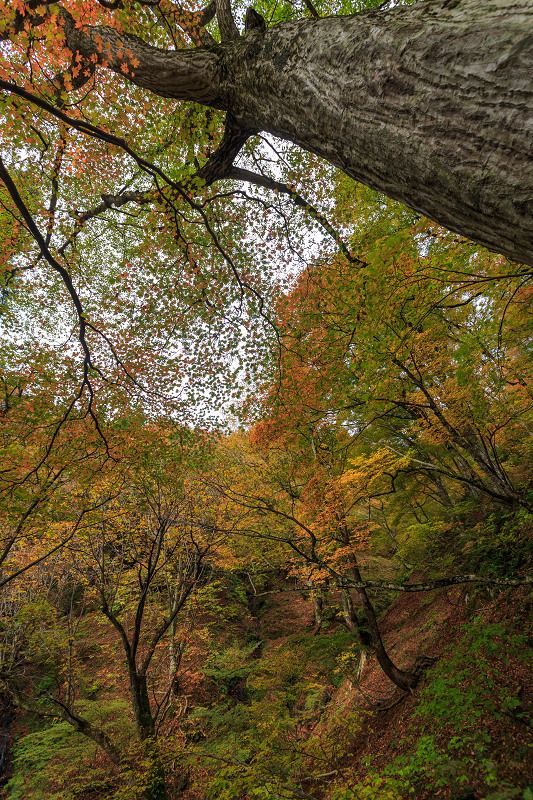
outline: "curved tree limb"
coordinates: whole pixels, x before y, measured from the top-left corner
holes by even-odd
[[[342,239],[339,234],[320,211],[299,194],[290,185],[279,182],[271,178],[246,169],[231,166],[224,177],[234,180],[244,181],[286,195],[291,198],[294,204],[308,212],[327,232],[333,239],[341,251],[349,262],[360,267],[365,267],[366,263],[352,254],[346,244]]]
[[[209,186],[218,180],[229,177],[229,172],[232,168],[233,162],[243,146],[250,137],[257,133],[257,130],[244,129],[237,125],[237,124],[229,113],[226,116],[224,132],[223,138],[218,148],[210,157],[205,164],[188,183],[193,183],[195,179],[199,179]]]
[[[166,51],[152,46],[135,36],[126,33],[120,34],[113,28],[106,26],[91,26],[77,27],[74,17],[66,9],[59,7],[67,46],[72,52],[109,69],[137,85],[164,97],[189,100],[215,107],[222,107],[219,91],[218,66],[219,56],[207,48],[200,48]]]
[[[160,168],[138,155],[128,144],[125,140],[110,133],[81,119],[76,119],[66,114],[45,100],[31,93],[14,83],[0,79],[0,88],[19,96],[52,115],[72,128],[93,138],[117,147],[124,151],[135,161],[142,171],[154,178],[160,178],[175,190],[192,206],[197,208],[185,191],[183,186],[169,177]]]
[[[4,681],[17,706],[42,718],[51,718],[59,716],[76,730],[89,738],[101,747],[115,765],[120,766],[124,762],[120,751],[112,742],[108,736],[102,729],[98,728],[82,717],[60,700],[47,693],[48,698],[53,705],[53,710],[45,711],[40,704],[24,696],[19,688],[6,676]]]

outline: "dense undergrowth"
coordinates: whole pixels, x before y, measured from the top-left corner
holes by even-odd
[[[243,570],[229,573],[217,567],[211,574],[203,590],[214,606],[197,621],[196,640],[180,676],[180,690],[169,707],[165,723],[170,731],[161,750],[169,776],[169,796],[188,799],[311,798],[334,800],[394,800],[441,797],[456,800],[531,800],[531,761],[533,742],[531,725],[533,638],[530,626],[532,603],[527,589],[474,588],[421,596],[389,595],[381,616],[386,640],[404,639],[412,659],[427,657],[416,692],[404,696],[382,677],[371,655],[361,672],[361,654],[368,651],[343,624],[338,592],[330,591],[321,629],[316,629],[310,593],[292,591],[295,581],[279,573],[248,575]],[[57,717],[42,721],[34,714],[19,712],[10,778],[4,795],[11,800],[126,798],[142,797],[143,783],[133,770],[128,781],[120,770],[111,770],[96,745]],[[84,683],[80,683],[80,711],[134,751],[126,688],[119,670],[119,654],[110,629],[103,630],[91,610],[82,609],[79,622],[84,629]],[[465,548],[466,526],[453,558],[472,570],[481,568],[491,577],[514,574],[517,567],[530,563],[528,514],[487,516],[485,538],[479,522],[470,529],[472,539]],[[57,677],[57,665],[50,659],[31,664],[35,699],[44,698]],[[88,644],[93,635],[106,642],[106,658]],[[68,615],[60,606],[57,612],[67,628]],[[499,529],[499,544],[494,544],[494,528]],[[251,576],[258,595],[250,595]]]

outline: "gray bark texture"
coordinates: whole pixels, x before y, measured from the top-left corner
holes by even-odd
[[[285,22],[269,28],[251,28],[245,35],[195,50],[166,52],[103,27],[79,30],[64,16],[67,45],[86,56],[96,55],[121,75],[121,63],[116,54],[124,40],[140,62],[130,79],[155,94],[190,100],[227,111],[236,127],[247,133],[263,131],[292,142],[326,159],[346,174],[397,199],[443,225],[517,261],[533,265],[533,0],[427,0],[409,6],[348,16]],[[105,42],[103,54],[96,49],[97,36]]]

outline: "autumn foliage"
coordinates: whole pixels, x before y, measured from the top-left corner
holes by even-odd
[[[127,42],[97,39],[97,55],[87,59],[65,48],[64,27],[103,26],[147,38],[154,47],[191,48],[220,35],[213,6],[201,11],[171,2],[10,2],[0,2],[1,156],[0,163],[0,320],[3,326],[0,371],[0,685],[5,708],[16,709],[16,743],[9,756],[6,798],[242,800],[399,800],[405,798],[532,800],[528,767],[531,698],[526,665],[533,514],[532,269],[508,261],[333,171],[312,155],[266,137],[244,145],[237,167],[215,186],[206,177],[213,153],[230,137],[218,111],[153,95],[128,80],[139,65]],[[377,3],[306,5],[311,16],[373,8]],[[292,4],[259,4],[272,23],[293,18]]]

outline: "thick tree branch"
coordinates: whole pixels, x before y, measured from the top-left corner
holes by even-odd
[[[240,39],[240,34],[233,17],[230,0],[216,0],[216,15],[221,37],[221,41],[224,43],[234,41]]]
[[[221,100],[218,90],[218,56],[207,49],[197,48],[191,50],[167,51],[151,46],[135,36],[125,33],[120,35],[115,29],[105,26],[92,26],[76,27],[76,21],[65,8],[60,9],[67,46],[72,52],[103,66],[122,76],[126,75],[128,80],[161,96],[193,101],[221,108]]]
[[[320,211],[307,201],[290,186],[263,175],[242,168],[234,167],[233,162],[247,140],[259,131],[242,129],[236,124],[231,115],[227,113],[223,138],[220,145],[206,163],[186,185],[193,190],[195,178],[199,178],[208,186],[219,180],[227,178],[234,180],[245,181],[269,190],[289,196],[295,205],[306,210],[323,227],[336,243],[349,262],[361,266],[367,266],[364,262],[353,255],[339,234]]]
[[[216,4],[215,0],[211,0],[211,2],[199,13],[198,24],[199,26],[204,27],[213,20],[216,14]],[[196,13],[193,15],[196,16]]]
[[[223,138],[220,145],[217,149],[210,157],[206,163],[189,182],[194,184],[194,179],[198,178],[208,186],[218,180],[228,177],[228,173],[232,166],[234,160],[247,140],[258,132],[255,130],[243,129],[236,124],[230,114],[226,114],[226,118]]]
[[[218,0],[216,7],[223,43],[189,50],[163,50],[106,25],[84,26],[68,10],[56,5],[70,51],[160,96],[189,100],[230,112],[241,129],[260,129],[322,157],[354,179],[383,192],[457,232],[516,261],[533,264],[531,188],[533,178],[531,108],[531,74],[533,55],[530,39],[533,10],[530,1],[466,0],[450,3],[432,0],[352,15],[287,21],[264,29],[255,15],[250,14],[250,36],[239,37],[228,0]],[[49,16],[46,2],[41,6],[31,0],[5,36],[10,37],[30,27],[37,27]]]
[[[255,36],[263,34],[266,29],[266,23],[262,15],[257,12],[251,5],[247,10],[245,20],[245,34],[247,37],[251,35]]]
[[[42,718],[47,718],[59,716],[76,730],[91,739],[104,751],[115,765],[120,766],[123,762],[120,751],[111,741],[107,734],[101,729],[93,725],[70,708],[60,700],[48,694],[48,697],[54,708],[50,711],[45,711],[41,705],[24,696],[18,687],[7,676],[5,680],[7,687],[17,706]]]
[[[56,90],[59,89],[58,94],[58,106],[62,108],[64,104],[60,97],[60,92],[76,91],[83,87],[95,74],[95,65],[93,61],[78,54],[73,57],[69,70],[65,73],[60,73],[55,76],[54,83]]]

